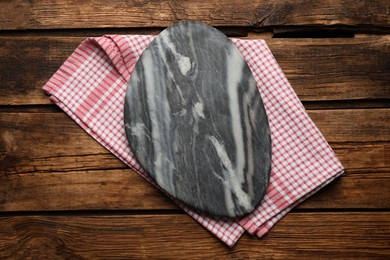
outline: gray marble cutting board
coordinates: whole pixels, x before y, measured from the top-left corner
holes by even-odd
[[[171,195],[192,207],[215,215],[232,217],[241,216],[252,211],[263,197],[268,184],[271,165],[271,142],[267,117],[256,83],[251,72],[242,55],[231,41],[222,33],[214,28],[198,22],[184,22],[172,26],[163,31],[145,50],[137,63],[129,81],[125,101],[124,113],[126,134],[132,151],[141,165],[162,188]]]

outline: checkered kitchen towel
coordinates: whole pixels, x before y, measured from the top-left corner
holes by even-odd
[[[269,121],[272,140],[272,170],[268,189],[264,198],[256,210],[244,218],[238,219],[221,218],[197,213],[176,201],[189,215],[229,246],[233,246],[245,231],[261,237],[279,220],[296,205],[340,175],[343,171],[342,165],[318,129],[309,117],[304,108],[276,61],[264,40],[253,40],[231,39],[243,55],[253,73],[263,100]],[[89,38],[82,43],[46,84],[43,89],[51,96],[51,100],[60,107],[88,133],[106,148],[150,182],[154,183],[136,161],[129,147],[125,134],[123,119],[124,98],[128,80],[139,57],[155,36],[147,35],[108,35],[103,37]]]

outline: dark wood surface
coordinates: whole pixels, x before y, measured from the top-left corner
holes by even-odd
[[[20,1],[0,1],[0,249],[0,257],[22,259],[157,258],[203,258],[210,257],[240,259],[247,258],[374,258],[385,259],[390,257],[390,27],[389,1],[279,1],[126,1]],[[262,240],[245,234],[233,249],[229,249],[185,214],[160,192],[129,169],[88,135],[48,99],[41,89],[44,84],[85,37],[107,34],[155,34],[174,22],[187,19],[196,19],[217,27],[230,36],[265,39],[286,75],[314,121],[331,145],[347,170],[345,174],[296,208],[282,220]]]

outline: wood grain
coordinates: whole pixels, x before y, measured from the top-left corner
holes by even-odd
[[[63,113],[0,113],[0,151],[1,155],[0,170],[5,174],[17,174],[39,172],[91,170],[98,169],[110,169],[127,168],[124,164],[113,156],[86,133]],[[388,123],[390,115],[390,109],[358,109],[352,110],[346,109],[344,110],[310,110],[309,114],[326,138],[330,142],[348,170],[360,172],[369,169],[376,172],[387,171],[389,167],[389,161],[385,159],[389,146],[390,134],[388,128]]]
[[[242,0],[221,2],[216,0],[186,1],[165,1],[161,0],[155,1],[146,1],[142,0],[132,1],[119,0],[107,2],[102,0],[92,1],[50,0],[35,1],[19,0],[17,1],[3,1],[0,16],[0,29],[6,30],[19,29],[93,28],[122,27],[165,27],[182,20],[198,20],[214,26],[246,26],[257,28],[274,26],[331,25],[359,25],[363,27],[389,27],[390,21],[388,14],[389,2],[384,0],[372,1],[341,0],[323,1],[285,1],[279,0],[263,1],[259,0],[249,1]]]
[[[0,168],[2,173],[0,177],[0,211],[39,210],[118,209],[172,209],[176,207],[158,191],[143,180],[89,136],[69,118],[61,113],[0,113]],[[301,206],[303,208],[386,208],[390,206],[388,198],[390,189],[389,173],[390,169],[390,162],[387,157],[390,146],[390,135],[387,125],[390,115],[390,109],[358,109],[354,110],[321,110],[309,111],[310,115],[331,144],[349,174],[339,180]]]
[[[100,169],[110,169],[127,168],[124,164],[113,156],[63,113],[0,113],[0,171],[4,174],[16,174],[40,172],[89,170]],[[388,126],[390,114],[390,109],[345,109],[343,110],[312,110],[308,113],[326,138],[332,145],[346,168],[350,171],[363,172],[367,169],[376,172],[389,171],[389,162],[386,158],[389,148],[390,132]]]
[[[64,257],[71,259],[122,258],[129,258],[146,259],[156,257],[170,259],[197,258],[224,258],[229,256],[234,259],[241,259],[249,257],[258,258],[306,258],[311,259],[320,257],[336,259],[365,258],[369,257],[386,258],[390,253],[389,247],[390,235],[390,219],[388,213],[380,213],[351,212],[347,213],[291,213],[278,223],[266,237],[260,240],[246,234],[233,249],[229,249],[187,216],[183,215],[123,215],[109,215],[77,216],[72,215],[44,216],[46,215],[5,217],[0,217],[0,257],[9,258],[23,258],[31,256],[41,259]],[[381,228],[377,227],[381,222]]]
[[[83,171],[39,173],[0,176],[0,212],[19,211],[99,210],[165,210],[178,209],[174,203],[160,191],[130,169]],[[384,209],[390,207],[390,174],[386,173],[354,174],[347,173],[298,206],[299,209]]]
[[[373,36],[368,38],[346,39],[268,39],[267,43],[301,100],[305,101],[344,100],[390,99],[390,72],[389,68],[390,36]],[[42,91],[42,87],[84,38],[80,37],[0,37],[0,70],[4,72],[0,74],[0,105],[15,105],[50,104],[50,100]]]
[[[347,39],[274,39],[266,41],[286,76],[302,101],[345,100],[368,99],[390,99],[390,36],[378,36],[378,37]]]

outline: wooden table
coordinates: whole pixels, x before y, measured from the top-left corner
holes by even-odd
[[[245,0],[231,1],[142,1],[72,1],[68,0],[14,1],[0,1],[0,247],[0,257],[45,259],[43,258],[171,258],[216,257],[240,259],[249,257],[260,258],[383,258],[390,257],[390,130],[390,35],[389,0],[368,1],[348,0],[317,1]],[[84,38],[106,34],[154,34],[175,22],[186,19],[199,20],[217,27],[230,36],[265,39],[310,115],[335,151],[347,170],[345,174],[292,211],[262,239],[244,235],[233,249],[229,249],[184,213],[169,200],[97,143],[50,101],[40,89]]]

